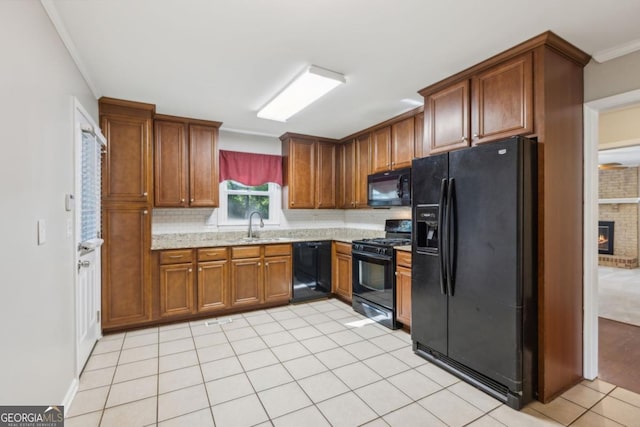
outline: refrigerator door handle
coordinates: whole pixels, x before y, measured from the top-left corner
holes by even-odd
[[[447,293],[445,284],[447,280],[446,275],[447,254],[445,241],[446,237],[445,226],[445,197],[447,193],[447,180],[445,177],[441,182],[440,196],[438,214],[438,248],[440,267],[440,276],[439,274],[440,281],[441,293],[445,296]]]
[[[456,254],[456,229],[454,208],[455,186],[454,178],[450,178],[447,189],[447,197],[446,228],[446,241],[447,263],[446,261],[447,291],[450,296],[454,295],[455,282],[453,273]]]

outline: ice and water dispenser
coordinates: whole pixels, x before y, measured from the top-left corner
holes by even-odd
[[[437,255],[438,253],[438,246],[439,232],[438,228],[439,218],[439,205],[417,205],[415,213],[416,223],[416,230],[413,232],[416,233],[416,252]]]

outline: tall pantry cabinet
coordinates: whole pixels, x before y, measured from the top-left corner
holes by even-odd
[[[100,121],[102,130],[108,141],[102,164],[102,226],[104,243],[102,251],[102,327],[106,330],[133,323],[148,321],[152,315],[150,259],[151,235],[151,211],[153,203],[152,132],[155,105],[125,101],[102,97],[99,101]]]

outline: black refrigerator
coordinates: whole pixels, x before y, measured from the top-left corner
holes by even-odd
[[[536,142],[520,137],[513,137],[502,141],[414,160],[412,166],[412,205],[413,213],[412,266],[412,332],[413,348],[416,353],[514,408],[519,409],[536,396],[536,343],[537,339],[536,292]]]

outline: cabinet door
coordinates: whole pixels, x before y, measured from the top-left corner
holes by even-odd
[[[160,315],[164,317],[176,315],[185,315],[193,313],[193,289],[194,285],[193,280],[193,267],[191,263],[188,264],[173,264],[160,266]]]
[[[102,194],[104,202],[150,202],[152,161],[151,156],[151,120],[141,117],[113,115],[101,115],[101,126],[107,140],[106,153],[103,157],[102,176]]]
[[[315,158],[316,144],[312,142],[292,139],[289,146],[289,187],[288,202],[289,208],[306,208],[310,209],[315,208]]]
[[[234,307],[252,305],[261,303],[263,290],[262,282],[262,268],[260,258],[247,258],[245,259],[233,259],[231,262],[231,306]]]
[[[356,185],[355,192],[355,208],[364,208],[368,207],[368,185],[367,178],[370,173],[369,166],[370,134],[368,134],[358,137],[356,144],[355,156],[356,154],[355,169],[356,178],[355,181]]]
[[[429,155],[469,146],[469,80],[464,80],[425,97],[425,131],[429,149]]]
[[[218,154],[217,140],[218,136],[218,128],[209,126],[189,124],[189,149],[190,153],[189,160],[189,205],[192,207],[218,207],[219,183]]]
[[[493,141],[515,135],[529,134],[533,132],[533,99],[532,52],[526,54],[491,68],[475,76],[472,81],[473,98],[472,103],[473,143],[478,144]]]
[[[198,285],[197,302],[198,312],[208,312],[228,308],[229,303],[228,289],[229,291],[228,268],[228,261],[218,261],[202,262],[198,263]]]
[[[352,291],[352,257],[338,252],[335,259],[335,287],[334,292],[349,301],[351,301]]]
[[[411,269],[406,267],[398,266],[396,270],[396,288],[397,320],[404,324],[404,325],[411,326]]]
[[[287,302],[291,299],[292,283],[292,262],[290,256],[282,256],[278,257],[271,257],[265,258],[264,273],[264,285],[265,295],[264,302],[276,302],[278,301]]]
[[[392,125],[391,140],[391,170],[399,169],[411,167],[411,162],[414,158],[415,128],[414,117],[410,117]]]
[[[316,200],[317,204],[317,208],[336,208],[336,148],[335,144],[328,142],[319,142],[317,145],[317,162],[316,177],[317,195]]]
[[[424,113],[418,113],[414,118],[414,157],[419,158],[423,157],[428,154],[429,150],[424,145]]]
[[[381,128],[374,131],[371,143],[370,154],[370,173],[384,172],[390,170],[392,165],[391,134],[391,129],[390,125],[385,127]]]
[[[188,206],[187,196],[188,190],[187,172],[188,168],[188,148],[186,138],[186,127],[183,123],[157,120],[154,124],[154,175],[155,179],[154,184],[155,192],[154,205],[160,207],[177,207]]]
[[[343,194],[343,204],[339,207],[346,208],[354,208],[356,199],[355,195],[357,186],[356,184],[358,172],[356,168],[356,141],[351,141],[342,145],[342,157],[340,166],[341,170],[341,179],[340,184]]]
[[[149,251],[150,244],[151,218],[147,208],[125,206],[104,208],[102,216],[104,245],[102,247],[102,310],[103,316],[102,323],[103,327],[120,326],[137,323],[151,319],[151,281]]]

